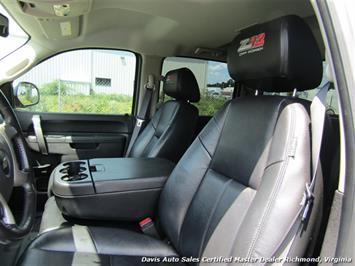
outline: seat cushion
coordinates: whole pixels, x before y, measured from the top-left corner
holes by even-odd
[[[99,265],[138,265],[143,262],[142,257],[155,257],[159,258],[168,257],[177,257],[175,250],[167,243],[143,234],[123,229],[104,227],[90,227],[78,225],[70,227],[64,227],[41,234],[31,243],[27,250],[19,260],[18,265],[48,265],[49,261],[53,265],[89,265],[94,262],[100,262]]]

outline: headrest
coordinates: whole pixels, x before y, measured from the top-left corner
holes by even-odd
[[[196,79],[193,73],[190,69],[186,68],[179,68],[181,69],[172,70],[168,72],[165,76],[163,88],[164,93],[178,100],[183,100],[193,102],[198,102],[200,99],[200,92],[198,84]]]
[[[298,90],[307,90],[312,89],[318,86],[322,79],[322,58],[316,41],[308,25],[299,17],[295,15],[289,15],[271,21],[266,23],[255,25],[241,31],[239,35],[234,39],[229,48],[227,57],[228,69],[231,77],[251,88],[271,92],[286,92],[291,91],[296,88]]]

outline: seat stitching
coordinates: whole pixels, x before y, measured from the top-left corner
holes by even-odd
[[[210,227],[210,225],[212,218],[213,217],[220,202],[226,190],[228,185],[234,180],[232,179],[228,179],[230,180],[226,181],[221,192],[220,193],[211,211],[207,220],[206,230],[204,232],[202,236],[201,243],[198,254],[201,255],[203,246],[204,245],[207,232]],[[213,169],[210,170],[214,171]]]
[[[276,165],[277,164],[281,163],[285,161],[285,159],[280,159],[282,160],[278,160],[271,163],[265,166],[264,171],[265,173],[265,169],[266,170],[272,166]]]
[[[197,137],[201,144],[208,154],[210,158],[211,160],[212,158],[212,156],[205,145],[201,137],[200,136],[199,134]],[[214,117],[213,115],[212,120],[215,124],[217,128],[217,130],[221,132],[222,131],[217,122],[215,116]],[[218,141],[219,143],[219,140]],[[217,144],[218,146],[218,143]]]
[[[200,135],[200,133],[197,137],[199,140],[201,144],[208,154],[211,160],[212,156],[205,145]],[[211,120],[215,123],[216,127],[219,132],[222,132],[222,130],[217,122],[216,118],[215,117],[214,115]],[[216,147],[218,145],[219,139],[218,140]],[[229,110],[229,105],[228,108]]]
[[[177,247],[180,248],[181,232],[183,228],[186,216],[191,206],[191,205],[195,198],[197,193],[200,188],[202,182],[205,177],[206,174],[210,168],[212,163],[212,159],[213,159],[211,156],[210,161],[204,173],[196,190],[189,204],[184,215],[184,218],[179,231],[178,232]],[[217,140],[214,153],[215,152],[220,141],[223,130],[223,129],[225,125],[231,104],[231,102],[229,102],[229,104],[224,108],[226,109],[223,111],[227,113],[225,115],[224,113],[223,124],[222,128],[218,127],[216,128],[220,129],[220,133]]]
[[[271,208],[271,207],[275,201],[277,195],[281,186],[282,181],[286,171],[288,165],[289,159],[286,155],[288,148],[286,148],[283,155],[284,159],[286,157],[285,163],[284,164],[280,170],[277,179],[276,183],[271,194],[271,197],[269,197],[266,207],[263,212],[262,217],[257,227],[256,233],[255,234],[252,240],[251,246],[249,248],[247,255],[247,257],[250,257],[252,253],[255,249],[256,242],[262,233],[262,232],[264,228],[263,227],[266,221],[266,218],[270,212]],[[288,134],[286,143],[289,143],[291,133],[293,136],[294,132],[294,117],[292,105],[291,106],[291,119],[289,127],[290,129],[290,134]]]
[[[179,112],[180,107],[179,105],[175,105],[174,108],[172,115],[171,115],[168,123],[167,124],[166,128],[158,138],[160,139],[164,134],[171,126],[173,122],[173,120],[175,120],[177,115]],[[158,125],[160,121],[160,116],[159,118],[159,120]],[[157,124],[156,128],[158,126]]]
[[[286,155],[288,151],[288,147],[284,151],[283,157],[286,158],[282,167],[279,172],[276,183],[267,202],[266,207],[263,212],[261,219],[257,226],[256,230],[249,248],[247,253],[247,257],[249,258],[255,249],[256,242],[260,236],[264,228],[263,227],[266,221],[266,218],[270,212],[271,208],[271,207],[275,201],[277,195],[281,186],[282,181],[286,171],[288,165],[289,159]],[[291,137],[294,133],[294,114],[293,109],[291,104],[291,120],[289,126],[290,132],[287,137],[286,143],[288,144]],[[242,264],[247,266],[247,263]]]
[[[148,153],[146,154],[149,156],[155,156],[150,153],[155,150],[154,148],[158,145],[159,141],[160,140],[161,140],[163,136],[171,127],[172,122],[168,123],[165,129],[159,137],[157,134],[157,128],[160,122],[162,114],[162,110],[159,115],[159,118],[156,126],[154,123],[153,118],[151,121],[154,132],[152,137],[148,142],[148,143],[144,148],[142,152],[142,154]],[[177,110],[179,106],[175,105],[177,106],[174,106],[173,115],[171,116],[173,120],[174,119],[176,118]],[[150,147],[149,146],[152,142],[153,138],[156,138],[157,142],[152,145],[154,146]],[[160,145],[162,145],[161,142]],[[149,147],[149,151],[148,149],[147,151],[148,148]]]
[[[214,115],[212,118],[212,119],[216,125],[217,128],[220,132],[221,130],[221,129]]]
[[[91,238],[91,239],[96,251],[97,254],[98,252],[98,250],[96,244],[94,240],[94,238],[89,227],[87,227],[87,231],[88,233]]]
[[[230,247],[229,252],[229,256],[227,257],[231,257],[232,256],[232,252],[233,248],[234,247],[237,240],[237,237],[241,227],[240,225],[239,228],[237,232],[235,233],[232,244]],[[245,186],[246,187],[242,190],[245,191],[248,189],[252,191],[256,191],[255,192],[253,196],[253,198],[255,197],[255,193],[258,192],[253,188]],[[248,211],[246,211],[243,216],[239,218],[244,219],[247,214]],[[250,202],[249,207],[251,204]]]
[[[212,156],[207,149],[204,144],[200,136],[197,137],[199,141],[201,144],[201,145],[207,153],[210,159],[212,158]]]
[[[161,146],[165,143],[163,142],[161,142],[161,138],[162,140],[165,134],[166,135],[172,127],[173,121],[170,120],[175,120],[179,110],[178,111],[179,107],[177,104],[174,108],[172,116],[171,116],[169,121],[172,121],[168,123],[167,124],[165,129],[159,137],[157,135],[157,128],[158,124],[154,130],[154,136],[157,140],[157,141],[150,149],[150,151],[148,151],[148,155],[153,156],[151,153],[156,150],[154,149],[158,144]],[[144,150],[145,153],[149,145],[147,145]],[[158,125],[160,122],[160,118],[159,116],[159,120]],[[149,142],[150,145],[151,141],[151,139]],[[166,142],[167,140],[164,141]],[[158,142],[160,141],[160,143]]]

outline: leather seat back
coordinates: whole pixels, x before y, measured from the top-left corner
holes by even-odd
[[[299,99],[274,96],[256,96],[239,98],[228,102],[211,120],[195,140],[179,162],[166,183],[160,199],[159,219],[163,231],[181,256],[200,256],[254,258],[271,257],[276,253],[280,252],[281,244],[299,214],[306,184],[310,182],[311,174],[310,121],[307,103]],[[296,88],[303,90],[317,87],[321,81],[322,71],[322,60],[315,40],[306,23],[297,16],[288,16],[243,30],[231,44],[228,54],[228,66],[230,74],[235,80],[247,84],[250,88],[281,92],[288,92]],[[306,233],[296,238],[301,244],[295,246],[294,255],[303,256],[310,235],[314,230],[314,217],[309,222]],[[313,215],[319,207],[321,195],[317,195],[313,207]],[[305,62],[313,67],[306,72],[300,67]],[[316,186],[321,187],[321,178]]]
[[[198,109],[189,102],[198,102],[200,99],[200,93],[197,81],[192,71],[187,68],[181,68],[179,69],[170,71],[166,75],[163,86],[164,93],[174,99],[163,103],[136,140],[128,157],[158,157],[168,159],[172,161],[177,162],[186,150],[189,145],[191,144],[196,127],[198,116]]]

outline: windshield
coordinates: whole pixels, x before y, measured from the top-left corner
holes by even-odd
[[[9,21],[9,36],[7,37],[1,37],[0,35],[0,60],[6,56],[19,48],[26,43],[29,38],[29,37],[22,29],[14,20],[3,7],[0,3],[0,13],[8,17]]]

